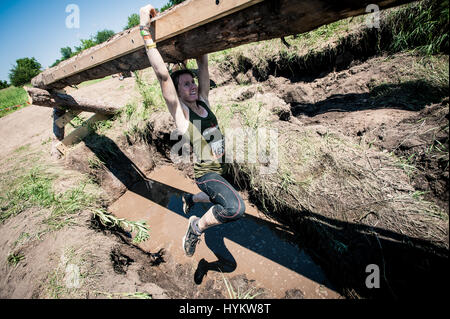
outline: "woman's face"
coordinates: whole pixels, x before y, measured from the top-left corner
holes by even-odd
[[[198,100],[198,87],[193,77],[189,74],[183,74],[179,77],[178,86],[178,92],[179,96],[183,101],[188,102],[194,102]]]

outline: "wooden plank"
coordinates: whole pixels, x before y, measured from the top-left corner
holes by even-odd
[[[218,5],[214,0],[188,0],[170,10],[166,13],[153,19],[153,38],[156,43],[190,30],[194,28],[263,1],[264,0],[234,0],[220,1]],[[68,60],[71,61],[60,68],[56,68],[54,72],[47,72],[43,77],[45,85],[55,82],[64,78],[104,63],[135,51],[144,48],[144,44],[138,26],[124,32],[122,36],[114,37],[106,42],[106,45],[102,44],[89,49],[89,54],[81,54]]]
[[[108,41],[99,45],[89,49],[83,52],[89,54],[84,54],[82,53],[70,59],[62,62],[67,62],[60,68],[54,67],[56,68],[54,72],[49,72],[44,75],[44,82],[46,85],[57,81],[64,78],[104,63],[132,52],[144,47],[144,44],[138,28],[135,28],[125,31],[122,36],[108,40]]]
[[[71,120],[81,113],[82,113],[82,111],[76,110],[71,110],[67,112],[63,115],[64,116],[59,117],[55,122],[56,125],[61,128],[65,127]]]
[[[154,37],[156,42],[164,41],[169,38],[188,31],[200,26],[221,18],[225,16],[244,9],[248,7],[263,1],[264,0],[222,0],[217,3],[215,0],[191,0],[184,2],[170,10],[168,14],[154,19]]]
[[[74,130],[55,146],[58,151],[62,154],[66,154],[68,147],[77,143],[87,136],[90,132],[90,126],[96,122],[109,119],[112,115],[99,114],[95,114],[85,121],[82,126]]]
[[[188,16],[178,15],[181,9],[188,10],[197,3],[205,5],[207,0],[188,0],[175,8],[155,19],[153,34],[159,34],[155,38],[158,44],[158,49],[165,62],[176,62],[248,43],[260,41],[306,32],[341,19],[366,13],[366,7],[369,3],[379,5],[380,10],[413,1],[414,0],[376,0],[366,1],[352,0],[342,1],[320,0],[267,0],[260,2],[240,2],[240,6],[231,9],[231,5],[222,12],[210,10],[211,5],[202,8],[195,6],[198,10],[191,11]],[[45,70],[32,80],[33,86],[46,89],[59,89],[69,85],[75,85],[84,81],[99,78],[120,72],[139,70],[150,66],[142,40],[138,34],[138,29],[136,28],[118,34],[108,41],[97,46],[84,51],[77,56],[63,62],[51,69]],[[181,24],[182,34],[167,26],[163,28],[164,23],[173,24],[186,18],[192,23],[188,26]],[[162,29],[172,32],[169,38],[164,37]],[[195,20],[197,15],[202,15],[203,10],[208,12],[201,19]],[[218,3],[225,5],[229,0],[222,0]],[[98,57],[94,57],[94,52],[98,52]],[[77,61],[84,61],[81,66]]]

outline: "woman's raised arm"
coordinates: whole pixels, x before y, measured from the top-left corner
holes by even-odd
[[[188,125],[188,121],[182,109],[175,87],[168,70],[163,60],[161,55],[157,49],[150,32],[150,22],[152,17],[156,16],[157,13],[153,6],[148,5],[140,9],[140,26],[141,34],[144,40],[145,45],[148,58],[153,69],[160,84],[163,96],[170,112],[175,121],[177,127],[181,132],[185,131]]]

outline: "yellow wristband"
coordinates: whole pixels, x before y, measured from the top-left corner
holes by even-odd
[[[146,44],[146,49],[149,50],[155,48],[156,48],[156,43],[151,43],[153,44]]]

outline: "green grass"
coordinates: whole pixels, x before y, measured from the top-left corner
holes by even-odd
[[[15,266],[26,257],[21,253],[10,253],[7,258],[8,265]]]
[[[137,87],[143,99],[143,106],[146,111],[151,112],[161,110],[165,110],[166,106],[164,98],[162,94],[158,80],[155,79],[153,83],[148,83],[142,79],[138,72],[134,72],[136,81]]]
[[[13,108],[9,110],[4,109],[7,108],[18,105],[26,105],[28,100],[28,96],[26,92],[23,88],[13,87],[8,87],[8,88],[0,90],[0,118],[17,110],[19,108]]]
[[[390,51],[395,52],[411,49],[425,55],[430,55],[442,52],[448,52],[449,46],[449,40],[448,36],[449,26],[449,4],[448,0],[426,0],[409,4],[398,10],[393,11],[388,15],[387,19],[386,27],[392,32],[393,40],[389,47]]]
[[[136,244],[146,241],[149,237],[148,228],[145,221],[139,221],[137,222],[133,221],[129,221],[123,218],[118,218],[112,215],[107,213],[101,209],[97,209],[93,211],[94,216],[98,217],[100,221],[104,226],[113,227],[117,226],[127,231],[135,232],[136,234],[132,242]]]
[[[48,210],[50,213],[44,221],[49,231],[60,229],[65,226],[73,223],[73,215],[78,212],[92,205],[95,201],[95,197],[86,191],[87,182],[82,182],[74,188],[58,193],[53,190],[53,183],[56,179],[56,175],[45,171],[42,167],[36,166],[17,176],[12,176],[11,172],[1,176],[0,215],[0,222],[2,223],[11,217],[18,215],[26,210],[34,207],[40,210]]]
[[[158,80],[156,78],[152,81],[144,78],[144,76],[139,72],[134,72],[136,84],[136,88],[140,94],[140,98],[136,99],[130,100],[110,122],[103,125],[103,131],[114,126],[116,122],[119,124],[124,124],[124,135],[133,137],[134,138],[141,138],[145,140],[148,133],[147,121],[152,113],[160,111],[167,111],[167,109]]]

